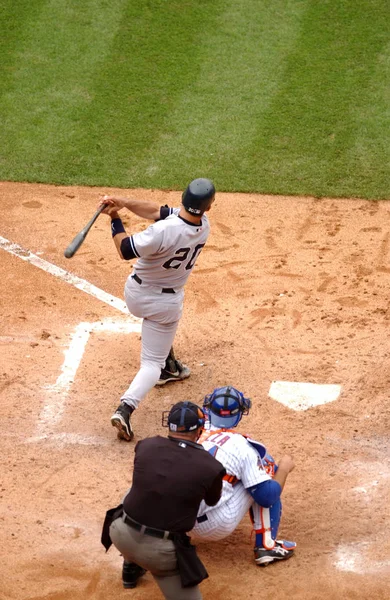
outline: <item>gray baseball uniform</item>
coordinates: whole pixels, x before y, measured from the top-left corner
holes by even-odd
[[[194,224],[178,216],[180,208],[161,207],[161,219],[145,230],[130,237],[130,247],[138,258],[133,271],[126,281],[125,290],[125,299],[130,312],[139,318],[143,318],[141,360],[140,369],[121,399],[136,409],[140,402],[157,382],[174,339],[183,308],[184,286],[207,239],[210,231],[209,220],[204,213],[199,224]]]

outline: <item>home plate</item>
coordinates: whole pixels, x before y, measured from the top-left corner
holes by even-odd
[[[296,382],[273,381],[270,387],[269,393],[269,397],[294,410],[299,411],[307,410],[307,409],[334,401],[340,396],[342,386],[333,384],[320,384]]]

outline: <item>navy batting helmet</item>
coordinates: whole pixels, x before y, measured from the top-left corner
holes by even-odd
[[[197,215],[201,215],[210,206],[215,195],[215,187],[211,180],[203,178],[199,178],[192,181],[187,187],[182,196],[182,203],[186,210],[192,214]]]
[[[228,429],[237,426],[243,415],[247,415],[251,406],[251,399],[244,397],[242,392],[231,386],[225,386],[216,389],[204,398],[203,406],[207,414],[212,425],[221,428]]]

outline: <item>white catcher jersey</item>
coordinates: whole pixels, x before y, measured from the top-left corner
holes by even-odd
[[[207,240],[210,229],[209,221],[206,215],[202,215],[201,224],[196,225],[178,216],[180,208],[171,208],[169,216],[152,224],[145,230],[130,237],[131,247],[138,259],[135,265],[134,271],[141,279],[144,284],[176,289],[182,288],[185,284],[197,259]]]
[[[244,436],[231,430],[222,430],[212,427],[203,433],[200,442],[206,450],[212,454],[225,468],[228,475],[234,476],[246,489],[271,479],[265,470],[259,454]],[[220,499],[216,507],[209,507],[202,501],[198,514],[204,514],[227,503],[234,493],[234,486],[226,480],[224,480],[222,494]]]

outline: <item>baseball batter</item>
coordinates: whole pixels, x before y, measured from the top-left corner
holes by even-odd
[[[249,511],[255,533],[255,561],[257,565],[264,566],[275,561],[289,559],[293,554],[296,543],[277,539],[277,534],[281,517],[281,494],[288,475],[295,467],[291,456],[284,456],[277,466],[262,444],[232,430],[237,426],[243,415],[248,415],[252,402],[234,387],[227,386],[216,389],[204,399],[203,407],[208,419],[208,425],[201,437],[200,441],[206,450],[214,456],[225,468],[227,474],[224,479],[221,499],[216,506],[212,507],[201,504],[198,515],[197,522],[190,535],[203,540],[217,541],[231,534],[239,524],[247,511]]]
[[[200,178],[192,181],[182,195],[182,204],[180,208],[158,207],[154,202],[105,196],[100,203],[109,205],[103,212],[111,216],[111,227],[114,243],[121,258],[125,260],[138,259],[125,285],[125,298],[128,309],[135,316],[143,319],[140,369],[121,398],[121,402],[111,419],[111,424],[117,428],[119,438],[129,441],[134,437],[129,417],[153,386],[184,379],[190,375],[190,370],[174,357],[172,346],[183,308],[184,287],[200,253],[205,245],[210,231],[209,221],[206,215],[215,199],[215,187],[209,179]],[[140,217],[156,221],[144,231],[128,236],[118,213],[124,207]]]

